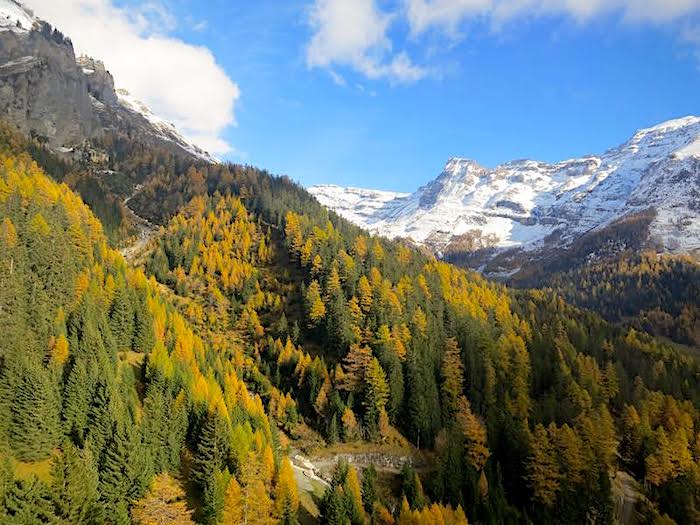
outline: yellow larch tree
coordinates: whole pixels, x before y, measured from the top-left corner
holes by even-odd
[[[276,514],[281,525],[295,525],[297,522],[297,514],[299,506],[299,499],[297,489],[297,483],[295,478],[292,464],[289,458],[285,456],[281,463],[277,483],[275,490],[275,506]]]

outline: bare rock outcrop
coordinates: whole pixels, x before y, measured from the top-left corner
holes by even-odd
[[[0,117],[14,125],[25,134],[31,134],[44,139],[51,145],[77,144],[96,133],[98,128],[87,86],[87,81],[81,69],[76,63],[72,43],[58,32],[43,24],[39,30],[23,31],[0,31]]]

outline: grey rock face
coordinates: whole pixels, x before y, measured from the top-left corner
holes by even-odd
[[[44,137],[52,146],[59,146],[77,144],[99,132],[88,91],[88,83],[81,69],[76,63],[72,45],[69,40],[53,38],[48,31],[31,31],[25,32],[3,31],[0,35],[0,117],[15,126],[24,133]]]
[[[107,71],[103,62],[84,55],[77,58],[77,64],[81,67],[87,81],[87,88],[89,93],[97,100],[108,106],[117,106],[119,103],[115,90],[114,80],[111,74]]]
[[[131,136],[137,136],[143,141],[165,147],[174,153],[211,162],[211,157],[185,140],[173,126],[150,120],[150,111],[143,107],[124,102],[117,94],[113,77],[102,62],[86,56],[76,58],[71,41],[47,23],[35,20],[32,28],[0,26],[0,119],[14,126],[23,133],[45,141],[52,149],[69,148],[80,158],[93,157],[89,142],[112,133],[125,133]],[[24,8],[30,18],[31,13]]]

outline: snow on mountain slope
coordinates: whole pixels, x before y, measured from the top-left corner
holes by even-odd
[[[309,189],[321,204],[333,209],[342,216],[354,223],[370,228],[374,221],[381,221],[381,216],[387,213],[387,208],[394,204],[398,204],[411,194],[404,193],[374,190],[370,190],[332,185],[317,185]]]
[[[173,142],[192,155],[208,162],[216,163],[218,161],[209,154],[183,137],[173,124],[156,115],[143,103],[132,96],[127,90],[117,88],[116,93],[120,104],[126,109],[145,118],[150,124],[154,132],[162,138],[169,141]]]
[[[599,156],[590,156],[552,164],[530,160],[513,161],[489,170],[470,160],[457,158],[450,159],[439,177],[409,195],[350,188],[316,186],[308,189],[320,202],[359,225],[384,236],[409,238],[440,253],[450,246],[460,245],[470,251],[486,248],[535,250],[546,245],[566,246],[582,234],[605,226],[627,215],[654,208],[657,214],[650,228],[650,241],[665,251],[679,253],[700,250],[700,117],[686,117],[661,124],[638,132],[626,143]]]
[[[20,3],[13,0],[0,0],[0,31],[12,30],[15,31],[28,31],[32,29],[36,20],[32,11],[25,7]]]

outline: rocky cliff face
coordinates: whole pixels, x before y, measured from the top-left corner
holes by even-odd
[[[24,133],[42,137],[53,146],[77,144],[96,133],[98,129],[87,87],[88,83],[81,69],[76,63],[72,43],[46,24],[37,21],[34,29],[30,30],[15,26],[11,29],[1,28],[0,33],[0,117],[14,125]]]
[[[46,143],[55,150],[68,151],[77,148],[87,151],[85,142],[102,137],[106,133],[119,133],[139,136],[142,141],[163,146],[175,153],[213,162],[208,154],[183,138],[173,125],[157,117],[145,106],[122,90],[115,90],[115,80],[102,62],[87,56],[76,57],[71,40],[49,24],[34,17],[33,12],[15,0],[0,0],[0,118],[14,126],[27,135],[31,135]]]
[[[120,104],[115,90],[114,80],[112,76],[106,69],[102,61],[96,60],[88,56],[82,55],[77,60],[77,65],[81,68],[87,82],[88,93],[96,100],[108,106],[116,107]]]

